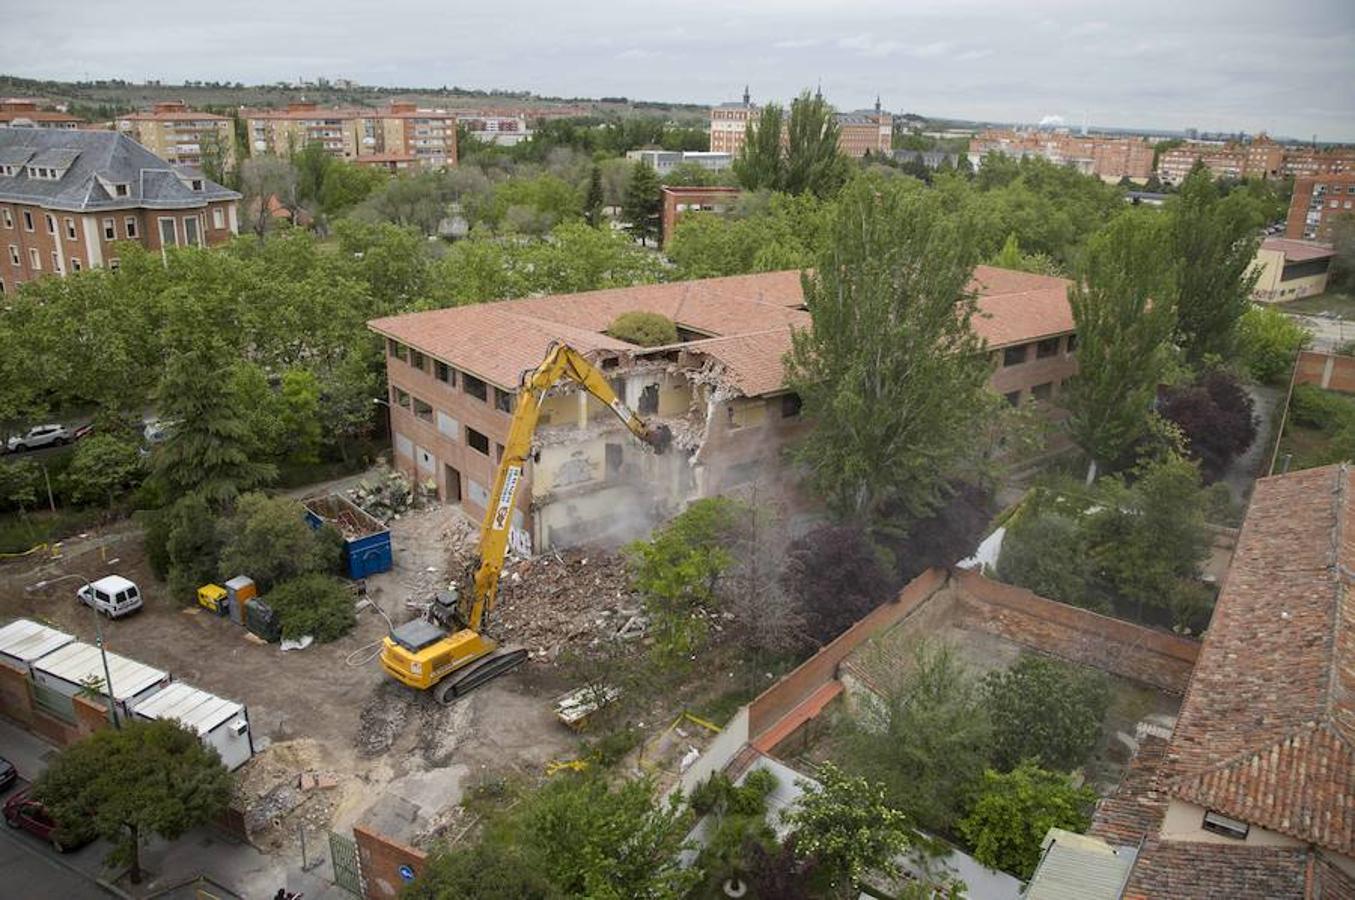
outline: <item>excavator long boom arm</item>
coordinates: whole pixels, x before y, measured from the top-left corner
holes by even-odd
[[[479,564],[474,576],[469,608],[463,616],[467,628],[479,632],[485,615],[494,603],[507,549],[515,501],[538,422],[542,402],[549,389],[564,379],[573,381],[612,410],[635,436],[662,454],[672,440],[669,428],[661,425],[652,427],[623,403],[600,372],[581,353],[565,344],[556,341],[536,370],[525,373],[517,393],[514,412],[502,460],[498,468],[481,532]]]

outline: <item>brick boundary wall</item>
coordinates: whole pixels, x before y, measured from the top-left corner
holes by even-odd
[[[1348,394],[1355,394],[1355,357],[1307,350],[1302,350],[1299,354],[1295,367],[1293,380],[1295,384],[1311,384],[1325,389]]]
[[[946,584],[946,571],[939,569],[929,569],[904,587],[894,600],[879,606],[819,650],[808,660],[779,680],[749,704],[749,740],[754,741],[823,685],[836,678],[838,664],[861,644],[914,612]]]
[[[953,573],[965,625],[1000,636],[1029,648],[1150,685],[1170,694],[1183,695],[1188,684],[1201,645],[1198,641],[1043,598],[1026,589],[992,581],[975,572],[960,570]]]
[[[358,824],[353,829],[365,890],[365,900],[390,900],[400,894],[405,884],[399,873],[400,866],[408,865],[414,870],[416,879],[423,872],[427,859],[427,854],[411,846],[401,843]]]
[[[37,706],[33,698],[32,683],[29,677],[7,666],[0,665],[0,713],[12,720],[28,731],[58,746],[65,747],[109,725],[106,706],[101,702],[77,695],[72,698],[75,714],[75,722],[69,722],[50,714]]]

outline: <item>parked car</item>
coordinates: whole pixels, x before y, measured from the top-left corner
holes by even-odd
[[[18,776],[17,770],[12,763],[0,756],[0,791],[8,790],[17,780]]]
[[[65,426],[58,424],[46,424],[32,427],[26,434],[10,437],[6,444],[8,452],[18,452],[50,446],[63,445],[71,441],[71,433]]]
[[[136,584],[122,576],[110,575],[79,588],[76,592],[77,599],[111,618],[117,618],[142,608],[142,597]]]
[[[74,850],[90,842],[94,836],[87,828],[77,829],[64,827],[55,820],[42,804],[35,800],[25,791],[10,798],[3,807],[3,817],[10,827],[23,829],[50,843],[58,853]]]

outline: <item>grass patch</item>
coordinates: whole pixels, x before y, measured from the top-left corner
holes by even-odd
[[[0,515],[0,554],[22,553],[39,544],[61,540],[90,529],[105,517],[106,511],[99,508],[77,509],[59,508],[55,514],[47,510],[28,512],[25,516],[15,512]]]
[[[1326,316],[1355,321],[1355,296],[1342,293],[1327,293],[1320,295],[1302,298],[1276,305],[1282,312],[1318,316]]]

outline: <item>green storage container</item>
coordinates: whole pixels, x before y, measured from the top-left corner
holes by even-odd
[[[280,640],[281,629],[277,614],[272,609],[265,601],[257,598],[248,603],[246,607],[246,626],[250,632],[267,641],[275,643]]]

